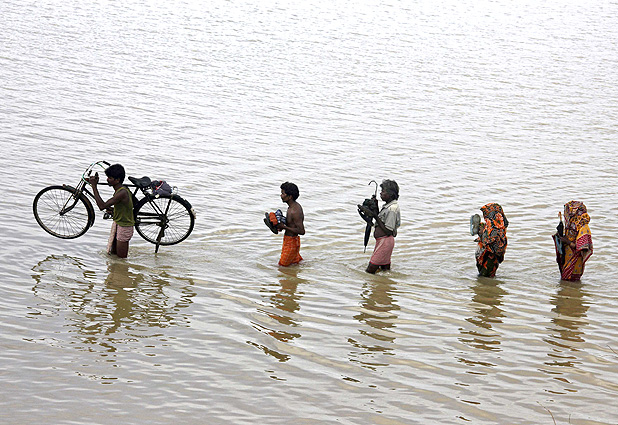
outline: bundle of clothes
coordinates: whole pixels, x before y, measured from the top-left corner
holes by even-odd
[[[277,234],[280,230],[276,227],[280,223],[286,225],[286,218],[280,209],[279,209],[274,212],[265,213],[264,221],[267,226],[273,233]]]

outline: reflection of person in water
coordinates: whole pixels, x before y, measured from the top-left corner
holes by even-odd
[[[112,327],[106,329],[105,334],[111,334],[125,327],[132,329],[139,327],[166,327],[179,321],[178,310],[191,304],[190,298],[196,295],[189,287],[180,288],[181,299],[172,305],[169,298],[162,289],[170,285],[169,279],[161,275],[150,275],[133,270],[136,266],[123,261],[109,260],[108,266],[109,275],[104,279],[113,303],[107,303],[114,308],[111,314],[114,323]]]
[[[105,285],[113,290],[112,297],[115,308],[111,314],[114,324],[106,330],[105,334],[112,334],[120,327],[123,319],[131,318],[134,307],[131,294],[131,290],[135,289],[138,283],[136,279],[140,275],[134,275],[129,272],[129,263],[118,261],[108,262],[108,269],[109,273],[105,280]]]
[[[300,269],[296,268],[287,268],[278,283],[264,286],[261,291],[270,302],[273,308],[268,311],[260,311],[283,326],[281,329],[273,329],[269,328],[264,324],[253,322],[254,327],[258,330],[274,338],[279,341],[288,343],[298,338],[302,337],[300,333],[288,331],[290,328],[300,326],[299,320],[293,317],[296,312],[300,310],[300,302],[303,292],[298,290],[298,285],[307,280],[297,277]],[[279,361],[284,362],[290,359],[291,357],[264,345],[253,341],[248,341],[249,344],[274,357]]]
[[[394,282],[389,279],[385,279],[377,281],[373,280],[365,283],[363,292],[361,294],[362,299],[360,305],[361,311],[353,317],[362,324],[369,325],[374,331],[363,329],[359,329],[359,333],[364,336],[369,337],[378,342],[373,345],[361,342],[349,337],[349,342],[356,348],[360,350],[352,355],[360,358],[364,355],[368,355],[373,358],[376,353],[389,354],[393,351],[393,347],[386,345],[394,343],[396,337],[390,330],[396,328],[395,320],[399,317],[395,312],[400,309],[393,295],[395,288]],[[362,360],[353,360],[359,361],[362,365],[373,369],[377,366],[386,366],[389,362],[379,363],[381,362]]]
[[[578,351],[575,345],[584,342],[582,327],[587,324],[586,315],[589,305],[584,300],[590,295],[582,290],[582,285],[578,282],[573,282],[561,281],[557,294],[550,300],[551,304],[555,306],[552,310],[555,314],[552,319],[553,327],[549,329],[556,332],[546,341],[555,347],[553,352],[548,355],[556,359],[551,365],[571,365],[574,358],[571,354],[563,355],[559,354],[565,349],[569,351]]]
[[[508,294],[500,285],[497,281],[484,278],[479,278],[472,288],[474,294],[472,298],[472,305],[476,315],[466,320],[476,326],[476,329],[468,330],[461,328],[460,331],[463,335],[470,335],[472,338],[460,338],[461,341],[475,348],[493,351],[498,351],[500,343],[500,335],[492,329],[492,324],[498,323],[502,323],[502,318],[506,316],[500,307],[502,304],[502,297]]]
[[[302,293],[297,293],[298,285],[298,279],[287,277],[279,280],[280,288],[269,297],[273,306],[282,313],[275,311],[268,313],[268,316],[286,326],[294,327],[300,325],[289,313],[294,313],[300,309],[300,300]],[[270,334],[277,339],[284,342],[288,342],[301,336],[297,333],[292,333],[285,331],[274,331]]]
[[[141,329],[162,328],[186,320],[180,311],[192,303],[191,298],[196,295],[189,285],[178,288],[181,299],[173,303],[162,289],[170,285],[170,278],[162,274],[149,274],[147,270],[133,271],[136,266],[123,261],[110,259],[108,263],[108,274],[105,279],[105,288],[101,291],[101,279],[97,278],[97,272],[89,269],[79,260],[65,256],[61,257],[49,256],[34,267],[32,276],[36,283],[33,289],[36,296],[44,301],[36,306],[37,310],[53,309],[66,317],[68,325],[64,327],[66,333],[64,342],[61,335],[57,336],[58,344],[74,344],[74,339],[79,339],[80,343],[73,346],[95,352],[97,344],[106,352],[114,352],[137,338],[135,331]],[[58,285],[58,281],[62,281],[63,285]],[[61,274],[56,271],[61,268]]]

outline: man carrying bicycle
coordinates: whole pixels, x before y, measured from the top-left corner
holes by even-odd
[[[126,258],[128,254],[129,242],[133,234],[134,219],[132,195],[128,188],[122,184],[125,177],[125,171],[123,166],[119,164],[114,164],[105,169],[105,173],[107,177],[107,184],[115,189],[114,195],[108,201],[104,202],[99,193],[97,187],[99,180],[98,174],[91,176],[88,180],[92,187],[95,200],[100,210],[110,210],[113,206],[113,222],[107,248],[108,254],[115,254],[121,258]]]

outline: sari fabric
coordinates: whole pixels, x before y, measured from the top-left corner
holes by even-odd
[[[561,279],[570,281],[579,280],[583,274],[586,261],[589,259],[593,252],[592,238],[589,226],[590,217],[584,204],[579,201],[571,201],[564,205],[564,212],[565,222],[564,227],[565,237],[569,240],[570,244],[561,244],[554,238],[556,245],[557,260],[561,274]],[[571,248],[570,243],[574,243],[575,247]]]
[[[508,241],[507,242],[506,230],[509,224],[501,206],[496,203],[489,203],[481,208],[485,222],[484,229],[477,240],[478,246],[476,254],[477,266],[480,275],[487,277],[494,277],[499,265],[503,261]]]

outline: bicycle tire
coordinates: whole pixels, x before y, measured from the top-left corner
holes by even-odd
[[[190,203],[183,198],[177,195],[161,195],[157,197],[149,196],[141,199],[134,208],[135,214],[135,228],[139,235],[145,240],[154,244],[165,245],[173,245],[181,242],[189,236],[193,229],[195,221],[195,216]],[[159,242],[157,240],[161,229],[162,223],[160,215],[153,207],[150,202],[155,203],[160,210],[165,212],[167,207],[168,202],[170,202],[166,223],[163,236]]]
[[[73,239],[82,236],[91,227],[94,222],[94,210],[90,202],[83,193],[79,193],[74,205],[70,210],[63,213],[62,210],[72,198],[75,200],[76,190],[69,186],[50,186],[41,190],[35,197],[33,203],[33,213],[38,224],[48,233],[56,237],[64,239]]]

